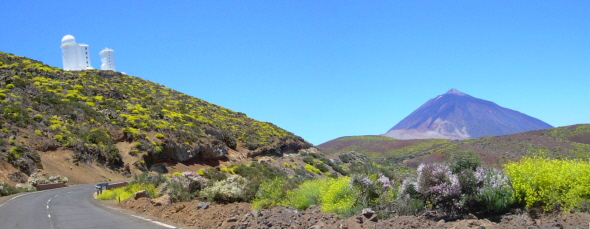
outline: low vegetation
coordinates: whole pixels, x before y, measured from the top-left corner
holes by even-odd
[[[268,164],[256,162],[225,167],[221,170],[211,168],[194,172],[177,173],[166,176],[161,175],[153,176],[142,175],[135,178],[135,183],[148,184],[152,187],[158,187],[159,195],[169,195],[174,202],[196,200],[203,200],[222,203],[237,202],[251,202],[253,209],[264,209],[279,206],[286,206],[301,210],[314,206],[320,206],[321,210],[345,217],[351,216],[369,208],[376,212],[381,219],[397,215],[417,215],[433,211],[437,212],[439,218],[450,219],[460,219],[472,214],[482,218],[500,215],[516,209],[549,213],[558,212],[568,213],[572,210],[585,210],[590,202],[590,165],[588,161],[561,159],[552,159],[540,156],[523,158],[523,160],[506,164],[504,170],[483,165],[477,154],[471,151],[457,151],[444,163],[422,163],[415,172],[396,170],[372,160],[354,155],[341,156],[342,160],[329,160],[319,153],[312,156],[308,153],[299,154],[303,158],[310,157],[314,159],[310,163],[325,161],[345,169],[346,175],[335,172],[336,177],[321,175],[315,172],[297,168],[295,175],[288,175],[285,170]],[[131,194],[119,194],[123,200]],[[104,195],[112,199],[115,194],[108,193]],[[285,168],[291,168],[292,164],[286,163]],[[363,169],[359,169],[359,164],[364,165]]]
[[[0,184],[0,197],[2,196],[6,196],[15,194],[28,191],[30,190],[19,188],[14,187],[7,184]]]
[[[590,163],[587,161],[566,159],[562,160],[551,159],[541,156],[535,156],[533,157],[525,157],[520,162],[505,164],[505,170],[511,179],[515,191],[515,195],[516,200],[527,208],[541,208],[545,211],[562,211],[567,212],[590,201]]]
[[[168,147],[178,147],[203,149],[210,148],[226,152],[231,149],[244,148],[253,155],[276,152],[280,154],[282,149],[295,150],[312,146],[301,138],[271,123],[254,120],[242,113],[233,111],[190,96],[140,78],[110,71],[89,70],[83,71],[64,71],[27,58],[0,52],[0,161],[7,161],[27,175],[32,173],[41,166],[38,151],[47,151],[59,149],[69,149],[75,152],[73,159],[75,163],[100,163],[116,169],[124,167],[121,155],[115,144],[122,141],[128,141],[138,143],[131,153],[138,156],[150,154],[154,159]],[[223,159],[224,154],[214,156]],[[154,160],[145,160],[148,164]]]
[[[124,187],[117,188],[110,190],[106,190],[102,191],[102,193],[97,195],[97,199],[102,200],[116,200],[120,202],[133,197],[135,193],[141,191],[146,190],[151,198],[158,198],[158,192],[156,188],[151,184],[147,183],[141,184],[143,183],[132,183]]]

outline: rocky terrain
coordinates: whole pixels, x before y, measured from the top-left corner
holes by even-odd
[[[451,89],[446,93],[428,101],[405,118],[383,135],[399,139],[426,139],[430,138],[445,139],[462,139],[475,138],[489,136],[499,136],[541,129],[551,128],[552,126],[540,120],[516,111],[502,107],[492,102],[477,98],[471,96],[455,89]]]
[[[291,153],[311,147],[310,143],[297,136],[270,123],[255,120],[242,113],[230,110],[187,95],[146,80],[116,72],[92,70],[82,71],[64,71],[27,58],[0,52],[0,182],[12,184],[18,182],[13,177],[28,176],[36,172],[68,176],[73,183],[119,180],[144,171],[155,171],[166,172],[177,167],[195,171],[203,166],[218,166],[222,164],[244,160],[251,160],[259,156]]]
[[[132,198],[120,203],[111,202],[111,204],[130,211],[168,222],[185,226],[189,228],[312,228],[316,229],[323,228],[348,228],[352,229],[361,228],[476,228],[480,229],[489,228],[500,228],[504,229],[519,228],[587,228],[590,218],[590,214],[584,213],[574,213],[566,215],[547,215],[532,218],[528,213],[519,213],[509,214],[490,219],[480,219],[474,218],[447,222],[443,219],[437,218],[436,214],[428,213],[418,216],[397,216],[383,220],[379,219],[375,214],[368,212],[344,219],[321,211],[317,206],[301,211],[283,207],[279,207],[263,210],[251,210],[250,204],[246,203],[218,204],[195,201],[179,203],[172,203],[160,200],[151,200],[147,198],[140,198],[136,200]]]

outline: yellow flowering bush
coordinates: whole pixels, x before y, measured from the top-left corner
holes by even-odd
[[[323,212],[331,212],[340,215],[348,215],[355,211],[356,198],[358,197],[358,192],[351,186],[350,177],[344,177],[340,178],[333,178],[308,180],[304,182],[295,189],[286,191],[286,198],[282,201],[281,205],[289,206],[300,210],[304,210],[313,205],[320,205]]]
[[[590,163],[586,161],[576,160],[565,160],[551,159],[541,156],[535,156],[533,157],[523,157],[520,162],[513,162],[505,165],[505,171],[510,178],[515,191],[514,195],[517,201],[524,203],[526,208],[540,207],[547,211],[560,209],[566,212],[572,209],[582,202],[590,200]]]
[[[278,177],[271,180],[266,181],[261,184],[256,194],[254,199],[252,201],[252,208],[257,210],[261,209],[268,208],[275,206],[279,206],[282,201],[284,201],[285,193],[282,189],[287,180]]]
[[[344,177],[335,179],[331,178],[326,180],[327,182],[320,191],[320,200],[323,212],[330,212],[341,215],[345,215],[355,210],[353,208],[356,198],[358,195],[355,191],[350,184],[350,177]]]
[[[104,190],[101,194],[97,195],[97,199],[102,200],[113,200],[122,201],[127,199],[133,197],[134,193],[139,191],[144,190],[148,191],[150,198],[158,198],[158,190],[151,184],[132,183],[124,187],[118,188],[111,190]]]
[[[308,180],[304,182],[295,189],[293,190],[288,190],[286,194],[286,198],[283,204],[300,210],[304,210],[313,205],[319,204],[320,191],[323,187],[327,183],[326,180],[318,179]]]
[[[320,169],[317,168],[311,165],[307,164],[308,165],[305,165],[304,169],[308,172],[312,173],[316,173],[320,174],[321,173]]]

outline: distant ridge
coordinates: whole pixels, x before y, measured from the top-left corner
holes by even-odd
[[[425,139],[429,138],[452,139],[461,139],[476,138],[486,136],[498,136],[548,128],[552,128],[552,126],[540,120],[517,111],[502,107],[490,101],[485,100],[473,97],[458,90],[453,88],[448,91],[444,94],[436,97],[428,101],[397,124],[383,135],[399,139]]]

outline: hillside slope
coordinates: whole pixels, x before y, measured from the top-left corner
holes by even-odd
[[[27,175],[42,167],[40,152],[67,150],[73,152],[73,163],[99,163],[110,168],[129,171],[129,167],[147,170],[162,163],[202,163],[207,161],[236,160],[267,154],[281,154],[311,147],[309,143],[297,136],[270,123],[255,120],[242,113],[233,111],[184,94],[146,80],[116,72],[95,70],[66,72],[30,59],[0,52],[0,162],[6,161]],[[127,142],[128,155],[121,155],[121,142]],[[133,160],[124,160],[124,156],[138,157]]]
[[[403,140],[389,138],[382,136],[359,136],[338,138],[319,145],[321,150],[332,155],[354,151],[374,158],[386,159],[398,163],[403,162],[407,165],[416,166],[421,162],[434,161],[442,161],[448,158],[453,153],[459,151],[474,151],[482,158],[483,162],[493,165],[500,165],[510,161],[517,161],[523,156],[541,153],[553,158],[577,158],[587,160],[590,156],[590,124],[577,125],[533,131],[509,135],[479,138],[457,141],[437,139]]]
[[[430,138],[453,139],[462,139],[475,138],[487,136],[498,136],[528,131],[548,128],[552,128],[552,126],[540,120],[517,111],[502,107],[492,102],[470,96],[455,89],[451,89],[446,93],[428,101],[397,124],[383,135],[399,139],[421,139]]]

